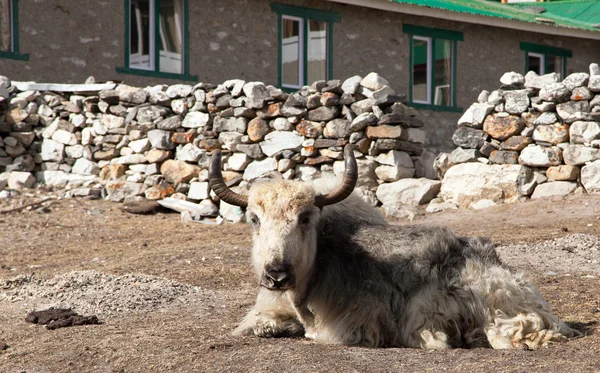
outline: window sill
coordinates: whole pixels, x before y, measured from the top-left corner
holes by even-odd
[[[0,51],[0,58],[13,59],[13,60],[28,61],[29,59],[29,54],[23,54],[12,52]]]
[[[457,112],[462,113],[463,109],[459,107],[449,106],[444,106],[427,104],[413,103],[409,103],[409,106],[414,107],[412,108],[418,109],[436,111],[453,112]]]
[[[134,69],[130,68],[122,67],[117,67],[115,72],[122,74],[135,75],[140,76],[160,78],[167,79],[171,79],[187,81],[198,81],[198,77],[194,75],[159,72],[147,70]]]

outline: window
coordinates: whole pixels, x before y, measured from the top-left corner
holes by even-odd
[[[410,35],[410,56],[409,99],[412,105],[428,109],[437,110],[460,111],[456,106],[455,94],[456,90],[456,42],[464,39],[461,32],[437,29],[404,24],[403,31]]]
[[[19,51],[18,26],[18,0],[0,0],[0,58],[8,58],[20,60],[29,60],[29,54],[20,54]]]
[[[533,71],[540,75],[555,72],[562,77],[566,77],[566,59],[572,57],[572,52],[567,49],[552,47],[530,43],[520,42],[520,49],[525,51],[525,72]]]
[[[278,85],[285,89],[294,90],[318,80],[324,80],[331,79],[332,73],[332,43],[333,23],[340,21],[341,16],[337,13],[273,3],[271,9],[278,14],[278,43],[279,47],[278,76]]]
[[[125,0],[125,68],[117,68],[117,72],[130,74],[189,80],[196,80],[197,78],[188,74],[188,51],[187,18],[188,0]]]

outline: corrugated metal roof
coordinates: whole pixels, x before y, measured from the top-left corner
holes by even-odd
[[[593,2],[593,8],[597,7],[597,11],[600,12],[600,1],[581,1],[529,3],[521,3],[517,5],[513,4],[509,5],[493,1],[481,0],[390,0],[388,1],[404,4],[408,4],[425,7],[481,16],[492,17],[532,23],[549,25],[591,31],[600,32],[597,28],[593,27],[593,23],[598,23],[595,21],[590,22],[586,18],[588,13],[594,12],[587,10]],[[541,14],[533,12],[527,9],[533,6],[542,7],[548,9],[556,6],[557,11],[547,11]],[[565,6],[559,10],[559,5]],[[566,11],[570,8],[570,12]]]
[[[538,6],[546,9],[546,12],[540,14],[542,15],[540,16],[553,15],[571,19],[575,21],[591,24],[600,24],[600,1],[594,0],[576,0],[574,1],[553,1],[538,3],[522,3],[511,5],[519,8],[526,9],[532,6]]]

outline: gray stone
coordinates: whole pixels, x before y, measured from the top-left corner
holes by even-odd
[[[352,111],[356,114],[359,115],[366,112],[372,112],[372,107],[376,104],[376,100],[372,98],[368,98],[352,103],[351,106]]]
[[[555,102],[562,102],[566,100],[570,97],[570,91],[564,84],[560,83],[552,83],[543,86],[539,92],[539,96],[542,100],[546,101]]]
[[[142,153],[150,149],[150,142],[148,138],[144,138],[142,139],[129,142],[128,146],[136,153]]]
[[[562,163],[562,153],[561,149],[555,146],[549,147],[544,147],[537,145],[530,145],[521,151],[519,158],[519,164],[534,167],[546,167],[558,165]]]
[[[225,149],[230,150],[234,150],[236,146],[242,142],[242,138],[244,135],[238,132],[221,132],[218,137],[220,143],[222,144],[222,148]]]
[[[169,86],[166,91],[166,94],[171,98],[183,98],[189,96],[191,93],[193,88],[191,85],[183,84],[176,84]]]
[[[196,163],[205,152],[193,144],[189,143],[185,145],[176,149],[175,159],[193,163]]]
[[[576,182],[562,181],[555,181],[553,182],[547,182],[537,186],[531,196],[531,199],[536,199],[545,197],[560,196],[565,196],[574,192],[578,185]]]
[[[544,112],[534,120],[534,125],[550,125],[556,123],[558,119],[557,118],[556,114],[552,112]]]
[[[563,103],[556,105],[556,111],[560,118],[561,118],[567,123],[572,123],[577,120],[585,120],[585,114],[590,112],[590,107],[588,101],[571,101]]]
[[[458,126],[464,126],[476,128],[482,128],[485,117],[489,114],[494,110],[494,106],[486,103],[475,103],[470,106],[467,110],[461,117],[458,122]]]
[[[487,104],[494,106],[504,103],[504,90],[493,90],[489,95],[487,100]]]
[[[538,183],[537,177],[532,168],[528,167],[521,167],[517,179],[517,184],[518,192],[519,196],[530,196],[533,192]]]
[[[189,112],[185,117],[182,123],[182,127],[187,128],[197,128],[206,126],[210,121],[210,116],[208,113],[198,112]]]
[[[270,126],[276,131],[291,131],[295,128],[294,127],[289,121],[287,118],[280,117],[275,119],[270,122]]]
[[[585,87],[577,87],[572,90],[572,93],[570,99],[576,101],[586,100],[590,100],[594,98],[594,94],[587,88]]]
[[[282,106],[280,111],[283,116],[287,117],[302,116],[306,114],[308,110],[304,107],[291,106],[287,104],[287,101],[286,104]]]
[[[489,162],[497,164],[518,164],[519,153],[515,151],[503,150],[495,150],[491,152],[489,158]]]
[[[600,75],[593,75],[591,76],[590,76],[588,84],[588,89],[593,92],[600,92]]]
[[[137,121],[141,124],[150,124],[161,117],[165,113],[165,109],[158,106],[144,106],[139,108],[137,112],[136,117]]]
[[[157,124],[157,129],[173,131],[181,127],[182,123],[181,119],[179,115],[176,115],[169,117],[161,121]],[[196,114],[194,113],[189,113],[192,114]]]
[[[597,64],[599,63],[591,63],[589,66],[590,75],[592,76],[596,75],[600,75],[600,66]]]
[[[277,170],[277,160],[274,158],[267,158],[261,161],[254,161],[247,166],[244,172],[243,179],[250,181],[259,178],[264,175],[271,171]]]
[[[541,89],[543,86],[559,82],[560,79],[557,73],[551,73],[540,76],[533,71],[529,71],[525,76],[525,87],[528,88]]]
[[[172,142],[171,132],[157,129],[158,130],[153,130],[149,131],[147,135],[153,149],[154,148],[166,150],[174,149],[177,145]]]
[[[525,79],[522,74],[514,72],[507,72],[503,74],[504,75],[500,78],[500,82],[504,85],[511,86],[520,86],[524,84],[525,83]]]
[[[137,196],[142,195],[146,187],[141,183],[137,183],[119,180],[112,180],[107,183],[105,187],[107,192],[107,199],[116,202],[121,202],[128,198]]]
[[[253,109],[259,109],[263,107],[265,100],[269,98],[269,93],[266,87],[263,83],[259,82],[247,82],[243,87],[243,91],[247,98],[246,107]]]
[[[454,133],[452,137],[454,144],[460,147],[465,148],[469,148],[476,149],[480,148],[484,144],[488,137],[487,133],[481,130],[473,128],[467,127],[459,127]]]
[[[588,83],[590,75],[586,73],[572,73],[564,79],[562,83],[570,90],[572,91],[574,88],[586,86]]]
[[[600,149],[594,148],[589,147],[581,145],[570,145],[565,147],[563,151],[563,156],[565,164],[575,166],[580,166],[592,161],[600,160]]]
[[[228,118],[224,118],[217,116],[213,122],[213,129],[218,132],[236,132],[245,133],[248,126],[248,120],[242,117],[236,118],[237,117]]]
[[[278,131],[274,131],[266,135],[264,139],[260,144],[263,153],[269,157],[283,150],[288,149],[299,151],[304,139],[304,137],[291,132]]]
[[[236,146],[236,150],[245,154],[249,156],[250,158],[257,159],[264,157],[264,153],[263,153],[259,144],[239,144]]]
[[[364,130],[367,126],[371,126],[377,124],[378,120],[377,116],[371,112],[365,112],[358,115],[351,123],[349,130],[352,132],[360,131]]]
[[[377,188],[376,195],[383,205],[397,206],[398,204],[402,204],[410,206],[416,206],[425,204],[435,198],[440,190],[441,185],[441,181],[431,180],[423,178],[419,179],[404,179],[391,183],[382,184]]]
[[[585,189],[589,193],[600,193],[600,161],[597,160],[585,166],[581,170],[581,182]]]
[[[534,131],[532,135],[533,140],[537,142],[541,142],[546,144],[550,144],[557,145],[557,144],[569,141],[569,127],[565,124],[562,125],[558,123],[550,125],[540,125],[536,126]]]
[[[504,96],[505,102],[505,111],[511,114],[520,114],[526,111],[530,105],[530,101],[528,95],[528,90],[515,90],[505,92]]]
[[[480,103],[487,103],[489,98],[490,92],[486,90],[482,90],[479,95],[477,99],[477,102]]]
[[[318,108],[308,111],[307,119],[311,121],[329,121],[335,118],[339,113],[339,109],[335,106],[330,107],[323,106]]]
[[[457,164],[469,162],[477,162],[479,157],[481,156],[477,149],[465,149],[458,147],[452,152],[448,156],[448,160],[450,164]]]
[[[464,163],[452,167],[445,173],[441,188],[440,195],[444,201],[451,202],[459,207],[464,208],[468,207],[474,202],[484,199],[492,200],[496,203],[516,201],[519,195],[517,185],[517,180],[522,167],[518,165],[487,165],[480,163]]]
[[[598,122],[584,121],[576,121],[572,123],[569,129],[570,137],[570,142],[573,144],[590,144],[593,140],[600,139],[600,125]]]
[[[345,138],[349,136],[350,132],[350,122],[345,119],[335,119],[328,122],[325,127],[323,134],[326,138]]]

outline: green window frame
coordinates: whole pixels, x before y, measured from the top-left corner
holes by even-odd
[[[456,93],[457,71],[457,42],[465,40],[462,32],[405,24],[403,26],[403,32],[409,35],[409,104],[416,108],[438,111],[463,112],[461,108],[457,107]],[[450,43],[451,49],[450,53],[451,61],[449,84],[436,86],[436,75],[435,62],[445,53],[443,47],[446,42]],[[426,91],[424,100],[415,100],[413,94],[415,90],[414,84],[415,62],[417,58],[425,60],[420,65],[426,64]],[[426,46],[426,54],[423,56],[416,56],[415,49],[415,42],[418,42]],[[449,88],[450,105],[440,103],[443,93],[442,88]]]
[[[538,71],[532,70],[541,75],[552,72],[556,72],[560,73],[562,78],[566,77],[567,67],[566,69],[567,59],[572,57],[572,51],[568,49],[548,46],[544,45],[526,42],[520,42],[520,50],[525,51],[525,72],[530,71],[530,59],[538,59],[539,68]],[[556,61],[560,61],[560,66],[557,70]]]
[[[161,27],[165,27],[160,18],[161,0],[149,0],[150,9],[149,16],[148,66],[132,66],[132,56],[131,13],[132,3],[136,0],[124,0],[124,66],[116,68],[117,73],[151,77],[189,81],[197,81],[198,77],[189,73],[189,34],[188,27],[189,23],[188,0],[182,0],[181,41],[182,45],[180,61],[181,65],[181,73],[166,72],[161,69],[161,53],[166,52],[161,50],[161,45],[166,42],[165,34],[161,32]]]
[[[309,26],[311,21],[324,22],[326,34],[326,65],[325,69],[326,73],[326,80],[332,79],[333,73],[333,24],[341,21],[341,14],[339,13],[276,3],[271,3],[271,9],[278,15],[278,75],[277,86],[288,92],[294,91],[309,83],[308,69],[309,39]],[[286,20],[293,22],[297,22],[298,32],[298,43],[299,47],[298,56],[298,77],[297,84],[288,84],[284,83],[283,72],[283,27]]]
[[[8,37],[10,40],[8,50],[0,50],[0,58],[12,59],[16,60],[27,61],[29,60],[29,54],[21,54],[19,48],[19,0],[5,0],[0,2],[0,12],[6,12],[9,14],[3,16],[0,20],[0,37]],[[6,19],[8,20],[8,25],[3,22]]]

